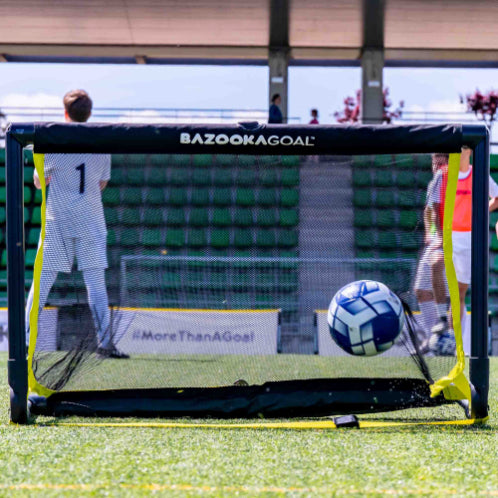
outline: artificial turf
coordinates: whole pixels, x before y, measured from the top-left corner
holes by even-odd
[[[498,408],[498,391],[494,379],[498,380],[498,361],[492,361],[490,402],[491,420],[483,427],[423,426],[377,429],[309,430],[254,429],[177,428],[73,427],[58,425],[61,421],[45,418],[37,419],[38,425],[19,426],[9,425],[6,356],[2,354],[0,362],[3,395],[0,402],[0,460],[3,464],[0,476],[0,496],[144,496],[155,492],[160,496],[414,496],[498,496],[498,425],[492,416]],[[394,421],[402,413],[389,415]],[[83,419],[88,422],[101,420]]]

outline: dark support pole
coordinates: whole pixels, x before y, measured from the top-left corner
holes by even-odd
[[[363,42],[361,58],[362,78],[362,94],[361,98],[362,120],[363,124],[381,124],[384,110],[383,85],[384,51],[384,22],[385,0],[363,0],[363,7],[362,11],[363,21]]]
[[[280,94],[281,98],[280,108],[283,115],[283,122],[286,123],[288,118],[288,76],[289,50],[289,0],[270,0],[270,24],[268,61],[269,65],[269,101],[274,94]]]
[[[488,204],[489,184],[489,137],[486,132],[486,136],[474,148],[473,176],[472,219],[471,308],[471,339],[470,380],[475,390],[475,395],[472,401],[472,408],[473,416],[477,418],[487,417],[488,409],[489,370],[488,345],[488,288],[489,214]]]
[[[7,201],[7,246],[8,320],[9,344],[8,375],[11,399],[11,421],[17,423],[27,423],[27,404],[28,384],[24,314],[25,306],[24,275],[24,241],[23,162],[22,158],[23,148],[9,130],[6,137],[6,179]]]

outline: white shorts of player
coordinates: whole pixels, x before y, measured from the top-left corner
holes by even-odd
[[[423,253],[418,265],[415,279],[414,288],[416,290],[422,290],[431,291],[433,290],[432,275],[432,266],[433,258],[437,255],[443,255],[443,250],[437,242],[433,242],[424,249]],[[445,284],[447,288],[446,278],[444,275]]]
[[[471,284],[471,232],[452,232],[453,254],[453,261],[458,282],[465,284]]]
[[[82,270],[96,268],[107,268],[106,236],[103,234],[90,234],[83,236],[75,237],[66,231],[60,230],[55,223],[47,222],[44,243],[44,251],[43,261],[44,269],[52,271],[70,273],[76,256],[78,264],[78,270]]]

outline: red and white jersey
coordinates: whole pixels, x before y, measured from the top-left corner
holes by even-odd
[[[46,216],[47,222],[54,221],[65,237],[83,237],[88,236],[92,238],[106,236],[106,230],[100,182],[110,180],[111,159],[110,155],[102,154],[45,154],[45,178],[50,178],[47,201]]]

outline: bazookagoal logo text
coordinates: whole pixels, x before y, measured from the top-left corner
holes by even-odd
[[[161,332],[154,332],[150,330],[134,330],[131,338],[135,341],[168,342],[175,342],[182,343],[186,342],[205,343],[227,343],[231,342],[242,343],[253,343],[255,339],[254,332],[242,333],[237,333],[229,331],[206,333],[195,333],[185,330],[180,330],[176,332],[167,333]]]
[[[223,133],[219,134],[209,133],[196,133],[192,135],[186,131],[180,134],[180,144],[195,145],[227,145],[227,144],[239,146],[295,146],[314,147],[315,136],[299,136],[293,137],[289,135],[278,136],[274,135],[265,136],[260,134],[233,134],[229,135]]]

